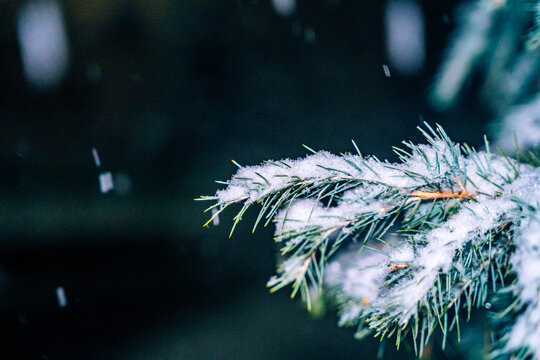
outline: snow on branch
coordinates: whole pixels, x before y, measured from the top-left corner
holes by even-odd
[[[519,309],[523,310],[507,335],[506,351],[517,350],[526,351],[525,356],[540,357],[540,254],[540,193],[539,176],[530,174],[531,181],[523,181],[520,198],[525,209],[524,218],[515,238],[516,251],[511,260],[512,265],[517,275],[517,284],[515,292],[518,298]],[[530,186],[532,182],[535,186]]]
[[[421,130],[429,143],[421,146],[404,141],[404,149],[394,148],[401,161],[393,164],[373,157],[364,158],[355,146],[357,154],[334,155],[321,150],[301,159],[272,161],[256,166],[241,167],[215,196],[207,196],[200,199],[216,201],[211,208],[215,216],[233,204],[243,204],[235,217],[232,232],[248,208],[257,203],[261,207],[253,231],[260,224],[276,223],[275,241],[281,245],[282,260],[267,285],[274,291],[291,284],[293,297],[299,292],[310,309],[310,294],[326,292],[339,309],[340,324],[358,326],[357,337],[371,332],[382,339],[396,334],[398,345],[408,332],[412,334],[415,349],[421,353],[436,326],[444,333],[443,346],[449,331],[459,327],[459,313],[485,305],[490,294],[506,286],[511,267],[519,278],[518,303],[524,311],[508,335],[508,347],[540,353],[532,341],[538,334],[534,324],[540,314],[538,300],[540,277],[529,269],[537,267],[540,257],[537,215],[539,202],[540,170],[504,155],[492,153],[486,140],[485,151],[477,151],[468,146],[453,143],[440,126],[434,130],[426,124],[427,130]]]

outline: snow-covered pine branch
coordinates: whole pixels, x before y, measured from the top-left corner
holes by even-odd
[[[517,280],[514,306],[523,312],[508,334],[505,351],[528,351],[540,356],[537,342],[539,309],[538,303],[540,278],[531,269],[539,266],[538,225],[540,171],[534,167],[492,152],[486,140],[486,151],[476,151],[468,146],[453,143],[440,126],[434,130],[426,124],[427,146],[404,142],[406,150],[395,148],[401,163],[391,163],[372,157],[364,158],[361,153],[336,155],[321,151],[297,160],[268,161],[258,166],[240,167],[237,172],[216,195],[200,198],[217,202],[211,208],[215,216],[233,204],[243,204],[234,221],[233,230],[249,207],[257,203],[261,206],[254,228],[259,224],[276,223],[275,240],[280,243],[283,260],[268,283],[272,291],[292,284],[293,296],[299,291],[309,308],[313,291],[326,291],[340,309],[340,324],[358,325],[358,337],[370,332],[382,338],[396,335],[397,345],[407,334],[412,333],[415,349],[420,353],[435,329],[439,326],[445,337],[449,331],[460,326],[460,313],[485,305],[491,293],[505,288],[514,268]]]
[[[517,319],[505,337],[506,345],[503,349],[507,352],[517,351],[522,358],[533,357],[540,358],[540,253],[540,189],[537,176],[534,186],[530,186],[527,181],[523,181],[524,188],[521,190],[528,195],[520,198],[521,206],[524,210],[519,230],[516,230],[516,234],[514,239],[516,250],[511,259],[511,263],[517,276],[517,281],[514,292],[517,297],[513,305],[518,310]],[[535,176],[529,173],[530,177]]]

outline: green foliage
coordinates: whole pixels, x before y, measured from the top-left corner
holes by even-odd
[[[214,209],[215,216],[234,203],[244,204],[235,217],[231,234],[250,206],[258,202],[260,209],[252,231],[260,224],[276,223],[275,241],[281,244],[282,261],[268,284],[272,292],[291,284],[293,297],[299,293],[310,310],[312,306],[311,294],[321,294],[339,307],[342,325],[357,326],[358,338],[370,333],[382,340],[395,336],[397,347],[407,337],[412,338],[415,351],[419,356],[436,329],[441,329],[443,349],[449,332],[456,329],[459,340],[460,327],[475,308],[483,308],[495,295],[512,294],[517,285],[510,261],[522,222],[538,209],[524,195],[523,188],[538,186],[538,170],[522,162],[527,161],[537,165],[538,159],[534,152],[525,155],[516,153],[521,162],[511,159],[505,153],[493,154],[486,139],[486,152],[478,152],[470,146],[454,144],[439,125],[435,130],[426,124],[427,130],[421,130],[430,145],[420,145],[404,142],[404,149],[394,148],[402,163],[392,164],[373,157],[364,158],[354,143],[357,155],[343,154],[339,157],[325,152],[316,152],[304,159],[294,160],[269,161],[258,167],[240,167],[237,173],[216,196],[206,196],[199,199],[217,201],[207,210]],[[327,268],[343,269],[342,256],[355,256],[353,264],[358,272],[352,278],[327,276]],[[496,315],[506,319],[524,307],[517,296],[511,304]],[[375,290],[363,291],[363,281],[379,282]],[[377,260],[370,264],[367,258]]]

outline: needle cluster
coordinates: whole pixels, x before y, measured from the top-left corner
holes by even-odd
[[[519,155],[513,160],[503,153],[492,153],[487,139],[485,152],[452,142],[440,126],[435,129],[426,124],[426,130],[420,129],[428,142],[423,146],[404,141],[404,149],[394,148],[400,159],[399,163],[381,161],[375,157],[363,157],[354,143],[356,154],[334,155],[324,151],[314,151],[304,159],[269,161],[257,166],[240,166],[237,172],[215,196],[204,196],[199,199],[214,201],[213,210],[214,217],[234,204],[242,206],[235,217],[231,233],[250,207],[257,204],[260,209],[253,228],[273,222],[276,228],[274,240],[281,245],[282,261],[278,264],[276,274],[267,283],[272,292],[291,285],[293,297],[299,293],[310,310],[313,296],[322,294],[337,306],[341,325],[356,326],[358,338],[370,333],[382,339],[395,336],[397,345],[406,337],[411,339],[417,354],[422,354],[424,347],[437,328],[443,333],[443,348],[448,334],[454,328],[459,335],[463,316],[468,318],[473,309],[482,307],[499,292],[505,292],[513,298],[512,305],[501,310],[501,316],[511,315],[514,322],[498,335],[497,355],[539,356],[540,280],[537,269],[540,265],[540,169],[524,163]],[[538,159],[532,154],[529,160],[534,163]]]

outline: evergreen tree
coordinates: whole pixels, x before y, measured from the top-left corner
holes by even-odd
[[[304,158],[269,161],[257,166],[239,167],[238,171],[215,196],[205,196],[200,199],[215,201],[212,219],[231,205],[241,204],[230,234],[251,206],[257,204],[261,207],[252,230],[261,224],[275,223],[275,241],[281,245],[282,260],[267,285],[272,292],[291,285],[293,297],[299,293],[309,310],[322,301],[334,304],[338,309],[340,325],[355,326],[358,338],[371,334],[381,339],[394,337],[397,345],[406,339],[411,342],[419,357],[435,331],[441,331],[443,349],[452,329],[459,339],[474,309],[489,312],[492,338],[488,351],[493,358],[540,358],[540,164],[537,147],[540,140],[540,62],[539,57],[540,31],[535,24],[531,31],[530,22],[540,20],[540,5],[515,0],[480,0],[464,4],[458,15],[459,22],[431,95],[432,103],[442,109],[452,105],[464,91],[465,80],[474,70],[483,73],[482,95],[498,124],[494,129],[496,152],[485,138],[483,151],[452,142],[440,126],[420,128],[428,143],[419,145],[404,141],[404,148],[394,148],[401,162],[393,163],[362,155],[354,142],[355,154],[346,153],[339,156],[327,152],[308,149],[312,154]]]

